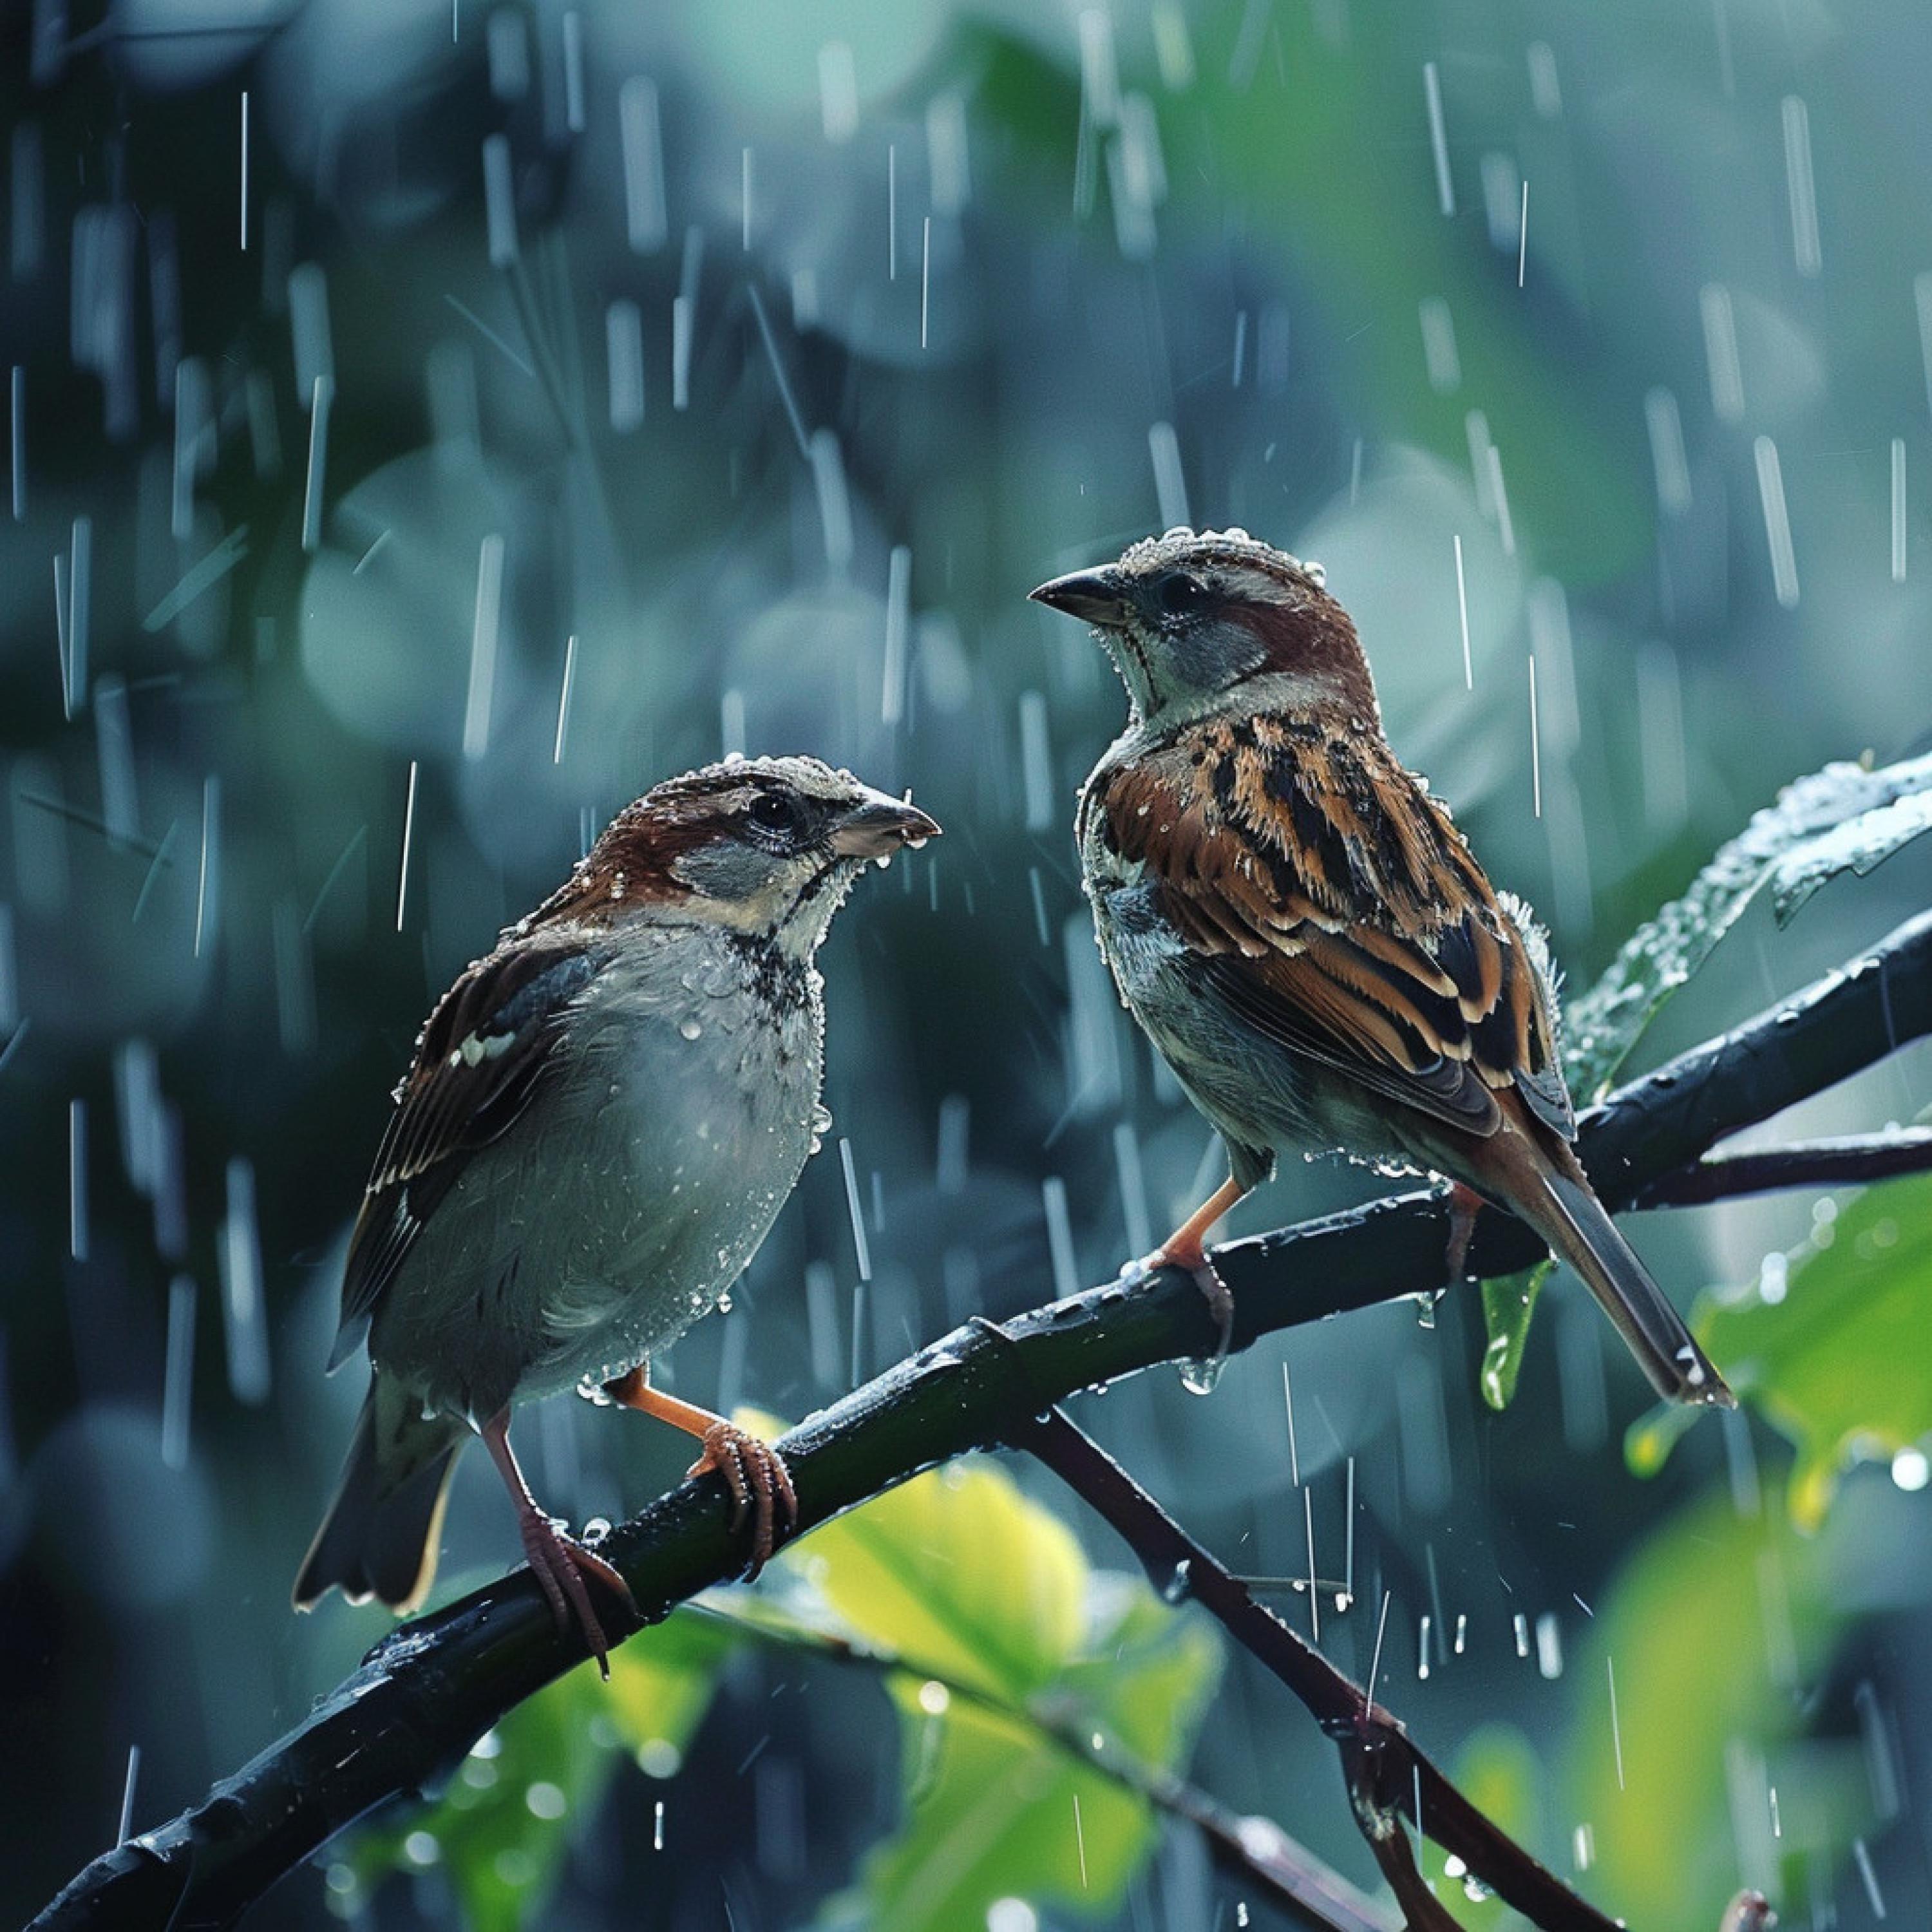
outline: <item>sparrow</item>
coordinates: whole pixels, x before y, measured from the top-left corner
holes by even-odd
[[[634,1610],[622,1576],[541,1510],[520,1472],[508,1433],[514,1406],[576,1388],[667,1421],[702,1443],[692,1475],[721,1472],[731,1494],[735,1532],[752,1517],[751,1574],[796,1520],[790,1477],[775,1450],[721,1416],[650,1388],[650,1361],[721,1300],[759,1246],[822,1133],[823,998],[814,956],[861,869],[940,833],[927,814],[808,757],[730,760],[663,782],[617,815],[562,886],[455,980],[419,1034],[350,1236],[332,1372],[366,1342],[373,1375],[337,1490],[294,1586],[296,1606],[308,1609],[331,1587],[410,1611],[430,1587],[451,1471],[463,1444],[480,1434],[512,1496],[528,1562],[561,1625],[573,1616],[608,1676],[607,1643],[584,1580],[592,1577]]]
[[[1450,1273],[1460,1276],[1476,1208],[1488,1201],[1525,1220],[1591,1288],[1660,1394],[1684,1402],[1732,1406],[1731,1393],[1600,1204],[1572,1148],[1576,1124],[1558,1056],[1557,999],[1546,942],[1523,903],[1493,888],[1444,804],[1399,761],[1384,736],[1376,688],[1354,627],[1321,571],[1236,530],[1198,534],[1183,527],[1133,544],[1112,566],[1056,578],[1030,595],[1092,626],[1127,688],[1130,722],[1082,788],[1076,830],[1100,946],[1125,1003],[1227,1147],[1230,1178],[1143,1264],[1188,1269],[1210,1298],[1226,1347],[1232,1305],[1203,1247],[1212,1225],[1273,1171],[1276,1151],[1293,1144],[1434,1171],[1452,1182]]]

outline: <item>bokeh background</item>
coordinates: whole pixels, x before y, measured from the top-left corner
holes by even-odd
[[[136,1747],[135,1828],[156,1823],[270,1741],[386,1626],[336,1601],[298,1620],[288,1589],[359,1396],[360,1366],[326,1380],[346,1230],[429,1004],[656,778],[736,749],[809,752],[911,786],[947,836],[867,880],[824,957],[836,1129],[736,1297],[668,1365],[675,1385],[797,1415],[980,1310],[998,1315],[1103,1278],[1219,1175],[1204,1128],[1114,1006],[1076,889],[1074,790],[1118,725],[1122,697],[1099,653],[1032,584],[1166,524],[1236,523],[1324,564],[1359,620],[1394,736],[1586,983],[1641,918],[1788,778],[1920,745],[1932,719],[1932,16],[1907,0],[89,0],[13,4],[1,40],[11,499],[0,493],[0,1914],[28,1914],[114,1837]],[[1758,1418],[1706,1424],[1640,1481],[1626,1471],[1645,1396],[1575,1284],[1558,1282],[1506,1412],[1478,1390],[1472,1296],[1406,1304],[1258,1347],[1210,1399],[1170,1373],[1085,1404],[1084,1418],[1164,1499],[1244,1570],[1353,1552],[1357,1606],[1322,1640],[1364,1674],[1385,1588],[1392,1599],[1384,1695],[1550,1861],[1634,1922],[1706,1924],[1739,1882],[1766,1886],[1789,1923],[1922,1919],[1927,1909],[1932,1496],[1895,1444],[1801,1535],[1784,1504],[1787,1447]],[[778,1664],[737,1666],[674,1778],[634,1774],[584,1821],[554,1923],[781,1927],[806,1922],[895,1826],[899,1743],[884,1696],[850,1679],[815,1684],[781,1714]],[[1829,889],[1793,926],[1754,913],[1669,1012],[1646,1055],[1754,1012],[1886,929],[1928,892],[1922,855]],[[1365,1882],[1330,1748],[1277,1689],[1232,1659],[1191,1768]],[[526,1415],[518,1438],[545,1501],[577,1520],[646,1501],[686,1453],[652,1426],[566,1401]],[[1838,1203],[1806,1196],[1642,1218],[1643,1250],[1686,1299],[1828,1239]],[[1232,1924],[1240,1901],[1184,1832],[1137,1876],[1116,1922],[1138,1928]],[[1922,1047],[1804,1109],[1804,1131],[1910,1118],[1932,1094]],[[463,1469],[442,1587],[507,1566],[508,1512],[483,1458]],[[1294,1165],[1242,1212],[1256,1228],[1365,1196],[1377,1184],[1346,1168]],[[433,1870],[361,1906],[368,1923],[452,1923]],[[748,1751],[799,1826],[782,1856],[746,1828]],[[297,1874],[261,1922],[322,1925],[320,1870]],[[850,1144],[872,1279],[861,1285],[837,1141]],[[675,1859],[645,1858],[652,1804],[671,1794]],[[1130,1566],[1032,1472],[1095,1559]]]

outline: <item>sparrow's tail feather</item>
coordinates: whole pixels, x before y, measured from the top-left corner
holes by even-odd
[[[371,1381],[345,1461],[337,1491],[302,1564],[292,1594],[296,1609],[308,1610],[332,1587],[340,1587],[352,1604],[376,1598],[405,1614],[421,1604],[434,1578],[448,1481],[466,1430],[445,1417],[424,1420],[416,1403],[378,1375]]]
[[[1533,1199],[1522,1199],[1517,1205],[1562,1258],[1576,1271],[1610,1318],[1659,1395],[1678,1402],[1736,1407],[1736,1398],[1580,1174],[1574,1177],[1552,1166],[1544,1167],[1541,1176],[1550,1210],[1539,1216]]]

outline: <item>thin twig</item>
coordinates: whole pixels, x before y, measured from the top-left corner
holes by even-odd
[[[1932,1170],[1932,1128],[1916,1127],[1871,1135],[1832,1137],[1734,1155],[1710,1156],[1660,1178],[1643,1190],[1632,1204],[1643,1208],[1700,1204],[1749,1194],[1792,1188],[1828,1188],[1864,1185],[1876,1180]]]
[[[430,1787],[505,1712],[584,1657],[580,1635],[559,1630],[533,1579],[520,1570],[398,1630],[288,1734],[176,1819],[96,1858],[35,1921],[39,1927],[222,1927],[364,1811],[400,1792]],[[1005,1341],[964,1328],[886,1372],[790,1432],[782,1442],[806,1528],[946,1458],[1023,1432],[1029,1419],[1075,1390],[1214,1348],[1217,1335],[1207,1302],[1186,1274],[1164,1269],[1134,1290],[1112,1282],[1007,1322]],[[1722,1139],[1869,1066],[1932,1030],[1932,913],[1903,926],[1864,956],[1748,1024],[1620,1090],[1583,1118],[1580,1150],[1601,1198],[1615,1210]],[[1438,1192],[1420,1190],[1217,1251],[1216,1266],[1234,1293],[1238,1347],[1264,1333],[1445,1283],[1448,1205]],[[741,1568],[719,1478],[709,1478],[674,1490],[610,1534],[600,1550],[622,1571],[648,1621]],[[1535,1236],[1506,1216],[1484,1215],[1467,1259],[1478,1274],[1507,1275],[1542,1257]]]
[[[1026,1426],[1020,1442],[1101,1515],[1128,1544],[1151,1577],[1185,1577],[1187,1593],[1294,1693],[1339,1747],[1357,1822],[1402,1902],[1410,1925],[1424,1932],[1455,1923],[1430,1894],[1436,1916],[1421,1912],[1414,1890],[1427,1891],[1410,1858],[1391,1857],[1391,1840],[1402,1840],[1402,1816],[1420,1808],[1419,1828],[1545,1932],[1613,1932],[1614,1922],[1592,1907],[1480,1812],[1412,1742],[1404,1726],[1263,1605],[1203,1546],[1190,1535],[1110,1456],[1058,1409]]]

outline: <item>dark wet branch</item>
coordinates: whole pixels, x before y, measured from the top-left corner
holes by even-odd
[[[385,1799],[432,1786],[505,1712],[583,1658],[580,1642],[557,1631],[534,1582],[520,1570],[398,1631],[295,1729],[179,1816],[94,1862],[35,1922],[41,1928],[226,1926],[345,1826]],[[1022,1440],[1038,1414],[1074,1391],[1213,1347],[1208,1304],[1187,1277],[1166,1270],[1132,1292],[1111,1283],[1010,1320],[999,1336],[967,1327],[877,1377],[784,1438],[806,1528],[951,1456]],[[1729,1136],[1835,1083],[1932,1030],[1932,914],[1904,926],[1867,955],[1755,1020],[1620,1090],[1584,1117],[1581,1152],[1607,1205],[1621,1209]],[[1237,1299],[1235,1346],[1302,1322],[1444,1285],[1448,1220],[1441,1196],[1420,1190],[1220,1250],[1216,1259]],[[676,1489],[613,1532],[603,1551],[624,1572],[648,1620],[731,1574],[736,1561],[716,1478]],[[1540,1244],[1521,1225],[1493,1212],[1481,1216],[1469,1259],[1479,1274],[1510,1274],[1540,1258]]]
[[[1700,1204],[1754,1193],[1796,1188],[1830,1188],[1857,1185],[1932,1170],[1932,1128],[1910,1128],[1870,1135],[1833,1137],[1730,1156],[1708,1157],[1658,1180],[1644,1190],[1631,1204],[1642,1208]]]
[[[1613,1932],[1614,1922],[1591,1906],[1482,1814],[1414,1744],[1402,1723],[1292,1630],[1156,1503],[1112,1458],[1056,1409],[1026,1431],[1023,1444],[1102,1516],[1132,1550],[1144,1568],[1170,1594],[1180,1587],[1295,1695],[1339,1748],[1355,1820],[1397,1896],[1412,1932],[1444,1932],[1456,1922],[1426,1886],[1404,1833],[1418,1820],[1427,1837],[1463,1860],[1471,1873],[1546,1932]]]

